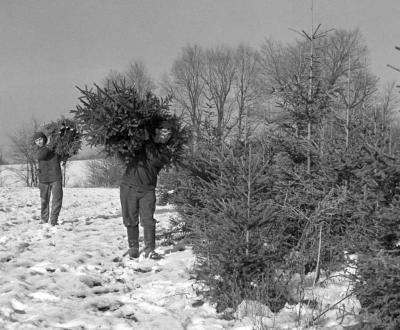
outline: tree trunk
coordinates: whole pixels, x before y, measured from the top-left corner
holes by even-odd
[[[61,166],[63,166],[63,187],[65,187],[66,183],[66,163],[65,163]]]

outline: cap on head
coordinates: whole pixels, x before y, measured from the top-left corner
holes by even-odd
[[[39,131],[40,132],[36,132],[33,136],[33,141],[34,141],[40,138],[43,138],[45,143],[47,142],[47,137],[44,133]]]

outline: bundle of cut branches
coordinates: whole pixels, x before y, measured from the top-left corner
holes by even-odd
[[[80,149],[82,145],[82,138],[81,134],[78,129],[76,122],[70,119],[69,119],[63,117],[58,120],[47,124],[44,127],[44,132],[49,139],[48,147],[58,154],[63,161],[65,161],[72,156],[77,154]]]
[[[135,87],[114,83],[112,87],[102,88],[95,84],[95,88],[89,89],[85,86],[85,90],[77,87],[82,94],[79,99],[81,103],[72,111],[75,119],[79,124],[87,141],[90,146],[103,146],[107,155],[111,156],[115,155],[128,164],[136,154],[149,147],[157,152],[163,153],[167,152],[172,156],[171,161],[178,162],[188,138],[188,131],[182,126],[178,117],[169,111],[170,98],[162,99],[150,92],[142,98]],[[165,144],[154,143],[153,138],[157,127],[164,121],[168,121],[173,134],[171,139]]]

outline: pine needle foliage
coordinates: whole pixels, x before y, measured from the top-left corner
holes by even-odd
[[[142,97],[134,86],[127,86],[123,83],[115,83],[107,88],[102,88],[95,84],[95,89],[82,89],[77,87],[82,95],[79,99],[81,103],[72,111],[75,119],[82,127],[84,136],[90,146],[103,146],[107,155],[119,157],[124,163],[129,163],[136,154],[146,146],[156,152],[172,154],[171,163],[178,162],[185,145],[190,137],[186,128],[182,126],[180,119],[169,110],[170,98],[159,98],[151,92]],[[165,144],[159,144],[153,143],[151,138],[155,133],[155,129],[162,121],[167,121],[171,124],[172,138]]]
[[[302,276],[311,271],[316,271],[317,280],[319,269],[323,269],[327,275],[332,270],[342,269],[346,265],[344,250],[359,253],[372,253],[371,242],[376,242],[377,249],[385,249],[389,234],[399,229],[396,225],[398,216],[392,204],[396,196],[399,179],[396,163],[392,158],[380,154],[366,144],[355,147],[346,153],[336,153],[336,162],[324,162],[315,157],[311,174],[306,169],[306,148],[302,148],[302,143],[279,131],[250,141],[245,145],[238,143],[227,145],[208,144],[201,146],[196,154],[186,158],[183,169],[180,173],[180,184],[175,195],[175,200],[189,240],[197,257],[199,280],[206,284],[201,292],[217,304],[219,310],[235,306],[245,299],[254,299],[266,304],[274,311],[278,311],[287,302],[295,302],[293,296],[288,294],[288,281],[295,272]]]
[[[175,200],[190,237],[194,252],[198,260],[199,273],[207,288],[202,293],[215,302],[221,311],[228,307],[235,307],[244,299],[260,300],[275,311],[281,309],[287,301],[286,282],[289,278],[283,274],[286,268],[285,261],[292,248],[290,236],[292,231],[289,227],[291,223],[286,223],[280,209],[275,200],[280,197],[274,195],[275,177],[272,156],[267,147],[257,142],[248,146],[205,145],[194,155],[185,162],[181,186]]]
[[[386,144],[378,139],[369,125],[361,122],[358,128],[351,131],[351,143],[346,147],[340,131],[322,144],[323,152],[317,142],[311,153],[311,171],[308,166],[309,145],[304,143],[304,139],[279,128],[260,137],[253,137],[244,144],[235,142],[230,144],[200,143],[197,153],[186,158],[179,178],[180,184],[175,195],[175,201],[188,238],[192,244],[198,261],[198,280],[205,284],[200,292],[216,302],[219,310],[236,306],[245,299],[253,299],[266,304],[275,312],[287,302],[294,303],[301,301],[301,287],[297,298],[289,294],[287,285],[293,273],[299,273],[303,280],[306,273],[314,270],[316,282],[321,268],[327,276],[331,270],[346,270],[348,266],[355,266],[355,275],[350,274],[355,284],[355,294],[360,300],[372,329],[397,329],[399,320],[397,288],[399,284],[397,263],[400,253],[399,217],[400,203],[400,158],[384,153]],[[346,258],[346,252],[355,253],[359,258],[355,264]]]
[[[342,245],[342,250],[350,251],[358,256],[358,260],[348,265],[355,268],[355,274],[351,276],[355,285],[355,293],[364,311],[365,329],[398,329],[400,324],[400,278],[399,274],[400,256],[400,226],[399,222],[400,212],[400,159],[395,156],[386,154],[380,149],[365,142],[364,144],[353,147],[353,152],[345,153],[336,168],[337,177],[341,182],[345,181],[347,185],[340,220],[342,224],[347,224],[344,231],[340,232],[342,238],[350,244]]]
[[[372,257],[370,254],[361,255],[357,265],[358,269],[357,272],[361,279],[357,284],[356,289],[358,298],[365,311],[363,319],[367,320],[365,329],[384,330],[396,330],[400,328],[400,255],[382,253]]]
[[[56,121],[50,122],[44,126],[44,132],[49,139],[48,147],[56,153],[64,161],[73,156],[77,154],[81,148],[82,144],[82,135],[79,129],[77,124],[74,120],[62,117]]]

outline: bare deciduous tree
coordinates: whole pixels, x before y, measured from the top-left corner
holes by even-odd
[[[120,183],[121,175],[124,169],[124,164],[116,157],[110,157],[101,159],[91,160],[87,161],[88,177],[88,185],[95,187],[117,187]]]
[[[348,146],[350,121],[355,111],[362,111],[362,107],[376,90],[377,79],[369,72],[367,60],[368,51],[363,41],[360,32],[357,30],[336,30],[327,37],[320,45],[321,59],[321,64],[328,86],[333,90],[336,97],[336,116],[345,122],[346,142],[346,146]]]
[[[331,102],[325,102],[329,108],[324,110],[327,114],[319,117],[318,125],[312,129],[319,135],[319,148],[322,156],[324,153],[324,147],[325,135],[334,131],[331,126],[339,124],[339,132],[348,140],[351,119],[356,111],[362,111],[364,105],[376,90],[377,79],[370,73],[367,64],[367,49],[358,30],[335,30],[327,33],[322,37],[314,41],[314,67],[313,80],[317,90],[328,96]],[[309,73],[310,53],[307,41],[299,41],[291,45],[284,45],[267,39],[261,48],[260,63],[266,89],[270,91],[284,91],[294,89],[290,86],[305,86],[305,77]],[[289,116],[287,126],[293,128],[298,136],[303,128],[299,123],[299,118],[295,116]]]
[[[373,125],[374,139],[374,144],[376,147],[380,146],[384,152],[391,154],[396,147],[393,143],[393,140],[399,140],[397,139],[393,139],[398,133],[398,122],[396,114],[400,101],[394,81],[386,84],[380,94],[371,102],[366,110],[367,112],[365,115],[364,120],[369,122],[372,127]]]
[[[126,77],[121,73],[115,70],[111,70],[106,77],[103,82],[104,87],[112,89],[113,87],[113,85],[111,84],[115,83],[119,85],[126,83]]]
[[[206,88],[205,89],[205,96],[207,99],[213,114],[215,110],[216,120],[215,135],[218,141],[222,141],[229,132],[233,126],[229,126],[233,110],[232,105],[233,101],[232,88],[236,73],[236,68],[234,56],[234,51],[230,48],[226,46],[219,46],[212,49],[208,49],[205,54],[205,70],[203,76]]]
[[[144,62],[140,60],[131,61],[128,68],[125,72],[119,72],[115,70],[110,71],[110,72],[105,79],[103,85],[111,90],[113,87],[113,83],[120,85],[135,86],[140,96],[140,97],[144,97],[149,91],[155,91],[156,86]]]
[[[163,81],[163,89],[167,94],[171,95],[177,107],[181,112],[183,116],[189,123],[192,127],[193,135],[193,147],[196,149],[197,141],[201,133],[201,126],[204,115],[204,93],[205,83],[202,77],[204,70],[204,54],[202,49],[197,45],[188,45],[182,49],[180,56],[174,62],[170,73],[171,79],[165,77]]]
[[[282,43],[274,41],[271,39],[266,39],[261,46],[259,59],[260,67],[260,73],[263,79],[265,91],[273,92],[277,89],[282,88],[292,79],[296,79],[306,72],[307,66],[306,55],[308,54],[309,50],[306,42],[298,42],[293,45],[286,45]]]
[[[235,76],[234,84],[235,92],[235,98],[238,109],[237,117],[238,127],[238,136],[240,140],[245,129],[245,134],[247,134],[248,128],[248,120],[253,111],[259,105],[261,94],[259,82],[259,64],[257,52],[248,46],[239,45],[235,52],[235,62],[237,73]],[[243,125],[243,118],[245,118],[245,122]]]
[[[129,64],[129,67],[125,74],[125,75],[129,84],[134,84],[140,96],[143,97],[149,92],[155,90],[156,86],[144,62],[140,60],[135,60]]]
[[[18,171],[18,175],[23,179],[27,186],[37,186],[37,167],[35,153],[35,147],[33,143],[32,138],[33,134],[39,129],[40,125],[36,119],[32,118],[31,121],[23,126],[13,134],[9,136],[14,148],[13,149],[13,156],[18,163],[25,164],[25,169]]]

